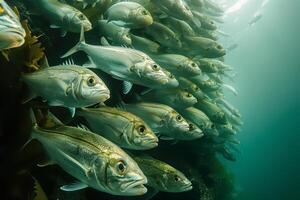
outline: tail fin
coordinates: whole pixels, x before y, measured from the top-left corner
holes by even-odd
[[[63,58],[67,57],[69,56],[80,50],[81,45],[84,44],[85,44],[84,30],[83,25],[81,28],[80,39],[78,43],[72,48],[62,56],[60,57]]]

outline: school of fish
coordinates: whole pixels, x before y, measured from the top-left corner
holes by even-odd
[[[223,62],[227,51],[217,40],[221,36],[218,31],[219,19],[224,13],[221,7],[209,0],[70,0],[28,0],[37,14],[48,22],[48,26],[61,32],[59,37],[68,37],[68,32],[78,35],[78,43],[60,57],[66,62],[58,65],[48,65],[55,62],[44,57],[39,70],[22,74],[22,80],[33,94],[24,104],[38,97],[50,107],[65,107],[73,120],[77,120],[77,126],[66,125],[49,111],[46,117],[51,123],[46,125],[38,123],[36,119],[39,110],[35,108],[31,109],[32,131],[30,140],[38,140],[42,145],[48,161],[39,165],[56,164],[77,180],[67,185],[62,185],[60,189],[66,191],[74,191],[88,187],[113,195],[130,196],[145,195],[150,188],[155,190],[154,194],[160,191],[167,192],[183,192],[192,190],[193,185],[185,174],[162,160],[147,155],[147,151],[141,154],[136,152],[160,147],[160,140],[167,140],[175,148],[178,141],[204,140],[202,138],[210,138],[217,143],[211,147],[229,160],[235,160],[229,146],[235,145],[235,136],[243,123],[239,111],[225,99],[224,93],[225,89],[236,95],[237,90],[226,82],[232,80],[233,68]],[[0,50],[22,47],[26,35],[18,16],[6,2],[2,0],[0,4]],[[75,64],[77,52],[83,52],[86,56],[85,64]],[[87,9],[99,9],[97,18],[89,19],[88,15],[84,14]],[[89,43],[91,35],[97,39],[98,43]]]

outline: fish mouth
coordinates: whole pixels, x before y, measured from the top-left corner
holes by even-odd
[[[109,99],[110,97],[110,92],[104,91],[105,92],[100,92],[99,95],[100,99],[99,97],[101,103],[102,102],[103,102]]]
[[[193,189],[192,183],[190,183],[182,187],[182,191],[188,191]]]
[[[147,179],[145,178],[139,178],[141,179],[131,181],[125,185],[125,189],[121,192],[123,192],[128,195],[142,195],[146,193],[147,192],[147,188],[143,185],[147,183]]]
[[[143,140],[142,143],[143,147],[150,148],[154,148],[158,146],[158,143],[159,141],[157,137],[153,138],[149,139],[151,138]]]

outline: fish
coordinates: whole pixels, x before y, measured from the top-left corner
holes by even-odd
[[[256,24],[263,16],[262,13],[258,12],[256,12],[253,17],[249,22],[249,25],[252,26]]]
[[[46,58],[45,57],[42,66],[44,67],[36,72],[23,74],[22,79],[34,94],[41,97],[47,101],[48,105],[53,106],[61,106],[74,109],[74,108],[91,106],[98,103],[103,102],[110,98],[110,92],[107,87],[104,83],[95,73],[90,70],[77,65],[59,65],[50,67]]]
[[[18,16],[9,6],[4,0],[3,0],[1,1],[0,2],[0,50],[15,48],[22,46],[24,44],[25,40],[26,33],[19,20],[20,20]]]
[[[196,62],[199,67],[200,67],[201,71],[205,72],[206,73],[215,73],[219,72],[219,70],[216,62],[214,62],[214,60],[206,58],[204,58],[201,56],[196,56],[191,59],[195,62]],[[221,61],[216,61],[219,62]]]
[[[119,146],[123,148],[137,150],[142,150],[151,149],[158,146],[158,139],[146,123],[140,118],[136,116],[129,112],[123,111],[118,109],[105,106],[102,106],[97,108],[84,108],[76,110],[76,115],[84,118],[88,122],[88,126],[92,132],[96,133],[100,135],[113,142]]]
[[[121,46],[125,45],[126,46],[130,46],[132,45],[132,41],[130,31],[129,33],[130,29],[115,25],[115,24],[106,20],[98,20],[97,22],[97,26],[99,35],[103,36],[107,39],[113,42],[114,45],[118,45]]]
[[[209,9],[213,10],[213,12],[223,14],[225,12],[223,8],[216,3],[210,0],[204,0],[204,4],[206,5],[203,5]]]
[[[84,31],[88,31],[92,29],[92,25],[88,18],[80,11],[77,9],[67,4],[62,3],[57,0],[30,0],[38,12],[44,17],[51,23],[50,27],[53,28],[57,28],[61,29],[61,36],[65,36],[67,32],[69,32],[80,33],[82,26],[84,30]]]
[[[144,101],[151,102],[155,102],[167,105],[173,108],[178,109],[183,109],[192,106],[196,103],[197,103],[197,99],[190,93],[186,91],[176,88],[171,88],[167,90],[159,89],[154,89],[147,92],[143,93],[140,94],[140,98]]]
[[[88,187],[104,192],[115,195],[132,196],[146,194],[147,188],[143,185],[147,183],[147,179],[135,161],[118,146],[101,136],[85,130],[74,127],[64,125],[53,115],[49,113],[48,121],[50,119],[52,126],[39,126],[36,121],[32,120],[33,124],[30,141],[32,140],[36,140],[41,143],[48,158],[47,162],[43,163],[43,167],[50,164],[57,164],[66,172],[78,180],[70,184],[62,186],[60,190],[69,191],[74,191]]]
[[[196,34],[192,27],[186,22],[187,21],[177,19],[172,17],[169,17],[159,20],[164,24],[166,25],[172,30],[180,37],[187,36],[195,36]]]
[[[196,27],[199,28],[200,28],[214,31],[215,29],[216,31],[217,27],[213,20],[208,16],[197,11],[192,11],[193,16],[198,19],[201,23],[201,27]]]
[[[166,0],[162,1],[158,0],[152,0],[151,2],[157,6],[160,10],[168,15],[180,20],[189,21],[193,19],[193,15],[190,9],[186,3],[182,0]]]
[[[148,35],[149,35],[162,46],[169,48],[181,48],[182,46],[182,44],[179,38],[178,37],[171,29],[164,25],[158,22],[154,21],[150,26],[145,27],[144,32]]]
[[[153,158],[149,156],[133,156],[133,158],[138,164],[146,176],[148,180],[148,181],[147,185],[159,191],[166,192],[178,193],[179,192],[185,192],[191,190],[192,190],[193,187],[191,181],[181,172],[170,165],[162,161]]]
[[[194,107],[199,109],[205,113],[209,118],[212,122],[222,124],[226,124],[227,122],[227,118],[225,112],[224,114],[224,109],[221,109],[218,105],[206,98],[202,99],[198,99],[198,101],[194,106]]]
[[[63,58],[69,56],[78,51],[83,51],[87,54],[90,61],[90,65],[84,65],[99,69],[111,75],[116,79],[126,81],[132,88],[132,84],[136,84],[152,88],[169,87],[169,78],[167,74],[162,70],[160,66],[156,63],[146,54],[140,51],[133,49],[115,46],[104,46],[92,45],[85,43],[84,35],[84,31],[81,31],[80,40],[77,44],[61,57]]]
[[[179,86],[178,87],[183,90],[185,90],[192,94],[197,99],[201,99],[205,97],[206,96],[205,94],[195,83],[188,79],[184,77],[178,76],[176,76],[176,80],[178,80],[179,84]]]
[[[241,115],[238,109],[237,109],[230,103],[224,99],[221,99],[216,103],[221,104],[227,108],[231,113],[237,117],[241,117]]]
[[[180,114],[182,114],[182,116],[193,123],[203,131],[204,135],[209,136],[213,135],[214,136],[218,136],[219,134],[217,128],[216,130],[216,125],[212,122],[206,114],[200,110],[194,107],[190,107],[182,110],[180,110]]]
[[[155,134],[160,135],[160,134],[169,138],[178,139],[180,140],[183,136],[190,137],[187,133],[190,127],[187,121],[176,111],[172,108],[166,105],[157,103],[139,102],[140,103],[128,104],[122,104],[121,106],[124,110],[132,113],[138,116],[144,120],[149,126]]]
[[[153,19],[149,11],[147,10],[141,5],[135,2],[132,2],[126,1],[124,2],[119,2],[110,6],[104,14],[104,18],[108,20],[108,22],[111,22],[119,26],[132,29],[141,28],[149,26],[153,23]]]
[[[217,129],[220,135],[221,136],[222,136],[235,135],[236,133],[236,132],[233,128],[233,126],[229,123],[225,124],[218,124],[216,125],[216,129]]]
[[[226,50],[217,42],[208,38],[202,37],[196,37],[186,36],[185,38],[184,36],[183,48],[189,50],[187,51],[191,51],[187,53],[197,56],[196,55],[200,54],[208,58],[217,58],[226,55]]]
[[[195,8],[200,8],[204,6],[204,0],[184,0],[192,10],[197,9]]]
[[[187,57],[182,55],[176,54],[158,54],[160,55],[155,55],[151,56],[153,60],[168,71],[175,75],[179,75],[185,77],[195,76],[201,74],[201,70],[195,62]]]
[[[206,79],[201,76],[194,76],[196,77],[192,77],[189,79],[198,86],[202,91],[206,93],[207,92],[215,91],[220,89],[221,85],[221,84],[211,79]]]
[[[70,2],[74,4],[75,3],[82,3],[82,7],[84,10],[87,6],[91,6],[92,8],[96,6],[99,2],[102,2],[102,0],[69,0]],[[66,0],[64,0],[66,1],[68,1]]]
[[[136,49],[142,51],[146,53],[153,54],[158,54],[160,50],[160,45],[157,43],[147,38],[142,37],[132,34],[131,35],[132,45],[134,49]]]
[[[197,28],[197,33],[199,36],[207,38],[212,40],[217,41],[219,38],[215,31],[208,30],[203,28],[199,28],[198,30]]]

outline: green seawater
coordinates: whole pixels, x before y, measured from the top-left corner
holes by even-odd
[[[230,165],[236,177],[237,190],[241,193],[237,199],[244,200],[295,200],[300,198],[300,174],[299,170],[300,156],[300,83],[300,56],[299,52],[300,42],[299,38],[300,26],[300,0],[270,0],[262,12],[263,18],[252,27],[240,35],[237,48],[228,54],[226,61],[234,67],[238,73],[235,84],[239,92],[239,97],[228,96],[231,102],[238,107],[243,115],[244,125],[238,136],[241,142],[241,153],[236,163]],[[243,30],[251,15],[255,12],[261,1],[257,0],[250,0],[238,14],[241,20],[237,23],[226,22],[226,32]]]

